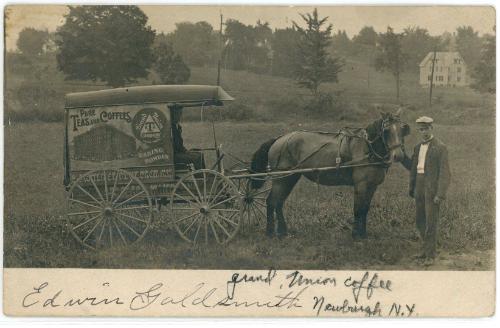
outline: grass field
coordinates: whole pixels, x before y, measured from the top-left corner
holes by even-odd
[[[352,215],[352,193],[349,187],[325,187],[301,180],[286,204],[285,211],[292,235],[284,240],[266,238],[263,231],[253,227],[245,227],[234,240],[224,247],[216,246],[193,248],[179,238],[168,224],[168,218],[159,218],[145,239],[135,247],[97,252],[87,250],[74,241],[65,227],[62,153],[63,149],[63,125],[59,123],[23,123],[5,126],[5,155],[4,266],[9,267],[163,268],[195,268],[218,269],[242,268],[313,269],[424,269],[409,258],[420,250],[414,224],[414,203],[407,195],[408,173],[400,164],[392,166],[383,185],[377,190],[368,218],[369,239],[355,244],[350,237],[350,222]],[[441,270],[481,270],[494,268],[495,223],[494,148],[495,130],[492,123],[477,125],[436,125],[436,134],[448,145],[452,177],[448,199],[443,206],[440,234],[441,253],[435,265],[426,269]],[[302,120],[268,123],[245,123],[223,122],[217,125],[217,136],[225,150],[247,160],[263,141],[288,131],[303,129],[333,131],[344,125],[364,125],[369,122],[367,117],[361,123]],[[212,146],[210,123],[184,123],[185,144],[194,147]],[[410,150],[417,141],[414,132],[406,142]]]

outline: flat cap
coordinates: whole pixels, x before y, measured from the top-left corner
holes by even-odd
[[[416,121],[417,124],[431,124],[433,123],[433,119],[431,117],[423,116],[421,117],[419,117]]]

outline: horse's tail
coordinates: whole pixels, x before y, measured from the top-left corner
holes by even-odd
[[[278,138],[273,138],[263,143],[255,153],[253,154],[251,162],[251,173],[262,173],[266,172],[268,163],[268,154],[269,150],[274,143]],[[264,178],[250,178],[251,184],[250,184],[252,189],[257,189],[261,188],[264,184]]]

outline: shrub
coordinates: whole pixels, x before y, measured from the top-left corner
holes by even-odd
[[[24,81],[20,86],[15,93],[15,97],[20,107],[19,113],[23,113],[24,120],[28,119],[28,115],[33,119],[37,119],[42,121],[49,122],[62,121],[64,117],[64,95],[54,89],[41,81],[31,82],[33,81]],[[16,118],[22,118],[18,114]]]

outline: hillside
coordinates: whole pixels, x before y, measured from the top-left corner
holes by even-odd
[[[425,113],[452,124],[491,122],[494,115],[494,96],[479,94],[468,88],[435,88],[433,96],[433,108],[428,108],[428,90],[419,87],[417,73],[403,73],[401,80],[400,101],[395,100],[395,82],[392,75],[375,71],[373,67],[360,60],[346,60],[344,71],[340,74],[338,83],[327,83],[322,86],[322,92],[330,97],[326,110],[318,111],[307,90],[299,88],[293,80],[274,76],[257,74],[244,71],[235,71],[223,69],[221,73],[221,85],[237,100],[222,110],[222,118],[230,120],[253,120],[258,121],[289,120],[315,120],[325,118],[350,121],[365,120],[374,116],[377,108],[393,109],[399,102],[411,109],[410,118]],[[32,75],[28,64],[7,59],[5,79],[6,93],[5,109],[6,120],[31,120],[35,117],[42,120],[53,121],[61,120],[64,94],[71,92],[96,90],[108,88],[105,84],[88,81],[66,81],[63,74],[58,71],[54,59],[47,56],[38,65],[42,67],[40,83],[26,77]],[[215,84],[217,73],[215,68],[192,67],[189,84]],[[152,73],[149,78],[138,81],[135,85],[152,85],[156,79]],[[43,101],[35,102],[36,96],[40,97]],[[186,119],[192,119],[194,115],[187,115]]]

